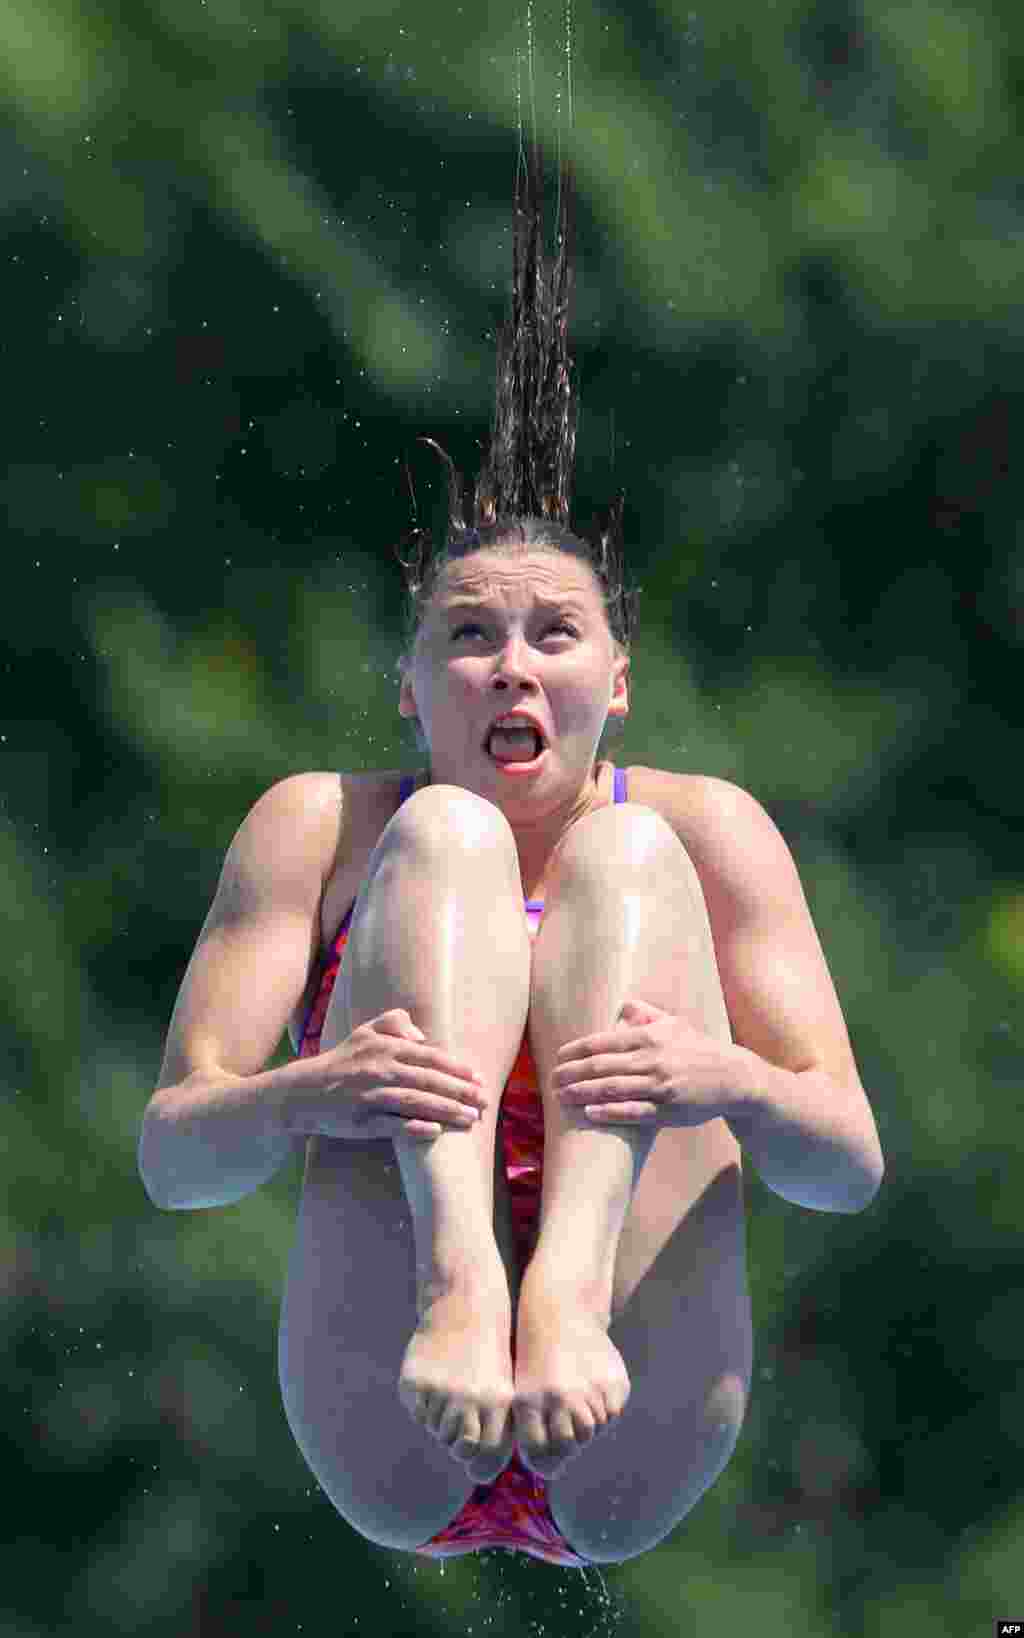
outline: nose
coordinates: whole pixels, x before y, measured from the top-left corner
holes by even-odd
[[[528,651],[528,646],[520,633],[508,637],[499,654],[496,669],[496,678],[504,678],[510,682],[520,681],[529,676],[529,668],[526,656]]]

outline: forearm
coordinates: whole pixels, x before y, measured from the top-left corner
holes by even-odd
[[[765,1184],[784,1199],[810,1209],[851,1213],[862,1210],[876,1195],[885,1169],[875,1121],[860,1084],[844,1083],[818,1069],[795,1073],[771,1064],[744,1048],[734,1048],[741,1066],[742,1095],[738,1109],[727,1116],[727,1122]]]
[[[152,1202],[165,1209],[194,1209],[235,1203],[273,1176],[294,1148],[284,1116],[288,1093],[307,1069],[303,1059],[244,1078],[223,1070],[197,1071],[182,1082],[156,1091],[145,1110],[138,1148],[138,1169]]]

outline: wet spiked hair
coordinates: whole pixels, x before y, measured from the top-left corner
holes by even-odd
[[[569,513],[575,453],[577,403],[567,336],[572,278],[574,194],[571,162],[561,159],[559,175],[560,202],[557,253],[548,276],[541,239],[541,156],[536,140],[525,155],[521,146],[514,193],[512,313],[498,331],[495,409],[490,446],[476,481],[471,520],[465,516],[462,478],[448,454],[431,438],[420,439],[434,449],[448,468],[448,517],[446,539],[440,551],[434,551],[430,531],[417,526],[415,496],[406,462],[414,520],[396,552],[407,582],[405,665],[441,572],[448,563],[484,548],[523,552],[547,546],[588,562],[600,585],[606,614],[618,654],[629,653],[640,589],[624,587],[622,523],[624,491],[597,513],[585,535],[573,531]]]

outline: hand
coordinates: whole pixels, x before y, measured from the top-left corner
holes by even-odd
[[[558,1050],[551,1083],[566,1107],[582,1109],[592,1123],[694,1128],[730,1111],[737,1106],[740,1082],[732,1045],[700,1031],[681,1018],[641,1001],[627,1001],[620,1010],[618,1024],[610,1031],[568,1042]]]
[[[291,1093],[285,1122],[292,1133],[365,1141],[400,1136],[433,1140],[444,1130],[467,1129],[476,1123],[470,1112],[486,1108],[489,1096],[469,1064],[429,1042],[405,1009],[393,1009],[363,1023],[335,1047],[304,1061],[309,1070]]]

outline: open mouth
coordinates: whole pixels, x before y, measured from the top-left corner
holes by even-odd
[[[518,727],[513,729],[493,729],[487,737],[484,748],[496,766],[507,772],[518,773],[532,771],[542,759],[547,749],[539,733],[533,728]]]

